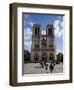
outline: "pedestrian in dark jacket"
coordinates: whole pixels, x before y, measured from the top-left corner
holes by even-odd
[[[49,67],[49,68],[51,72],[51,74],[54,68],[54,64],[52,62]]]
[[[46,64],[45,66],[45,70],[47,71],[48,74],[48,64]]]

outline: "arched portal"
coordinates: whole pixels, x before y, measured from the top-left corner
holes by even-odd
[[[49,61],[53,61],[54,59],[54,55],[55,54],[51,53],[49,55]]]
[[[41,61],[47,61],[47,54],[46,53],[42,53],[41,57]]]
[[[34,54],[34,59],[35,63],[38,62],[39,62],[39,54],[37,53]]]

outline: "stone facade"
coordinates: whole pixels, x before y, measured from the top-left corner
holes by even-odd
[[[32,62],[38,62],[45,61],[49,62],[51,60],[55,60],[55,39],[54,32],[54,28],[52,24],[47,25],[46,30],[46,34],[42,34],[41,31],[41,25],[37,24],[34,24],[33,26],[32,39],[32,43],[31,50],[32,48],[31,53],[31,58]]]

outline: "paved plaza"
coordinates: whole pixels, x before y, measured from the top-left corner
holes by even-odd
[[[24,64],[24,74],[40,74],[47,73],[51,73],[50,68],[49,70],[50,63],[48,63],[48,67],[46,71],[45,69],[45,65],[43,69],[40,64],[41,63],[35,63],[37,64],[33,63],[26,63],[28,64]],[[63,71],[63,64],[61,62],[60,64],[56,64],[52,72],[53,73],[62,73]]]

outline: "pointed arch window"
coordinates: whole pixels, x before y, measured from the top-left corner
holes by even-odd
[[[35,27],[35,35],[39,35],[40,27]]]
[[[48,35],[51,36],[53,35],[53,31],[52,28],[48,28]]]

